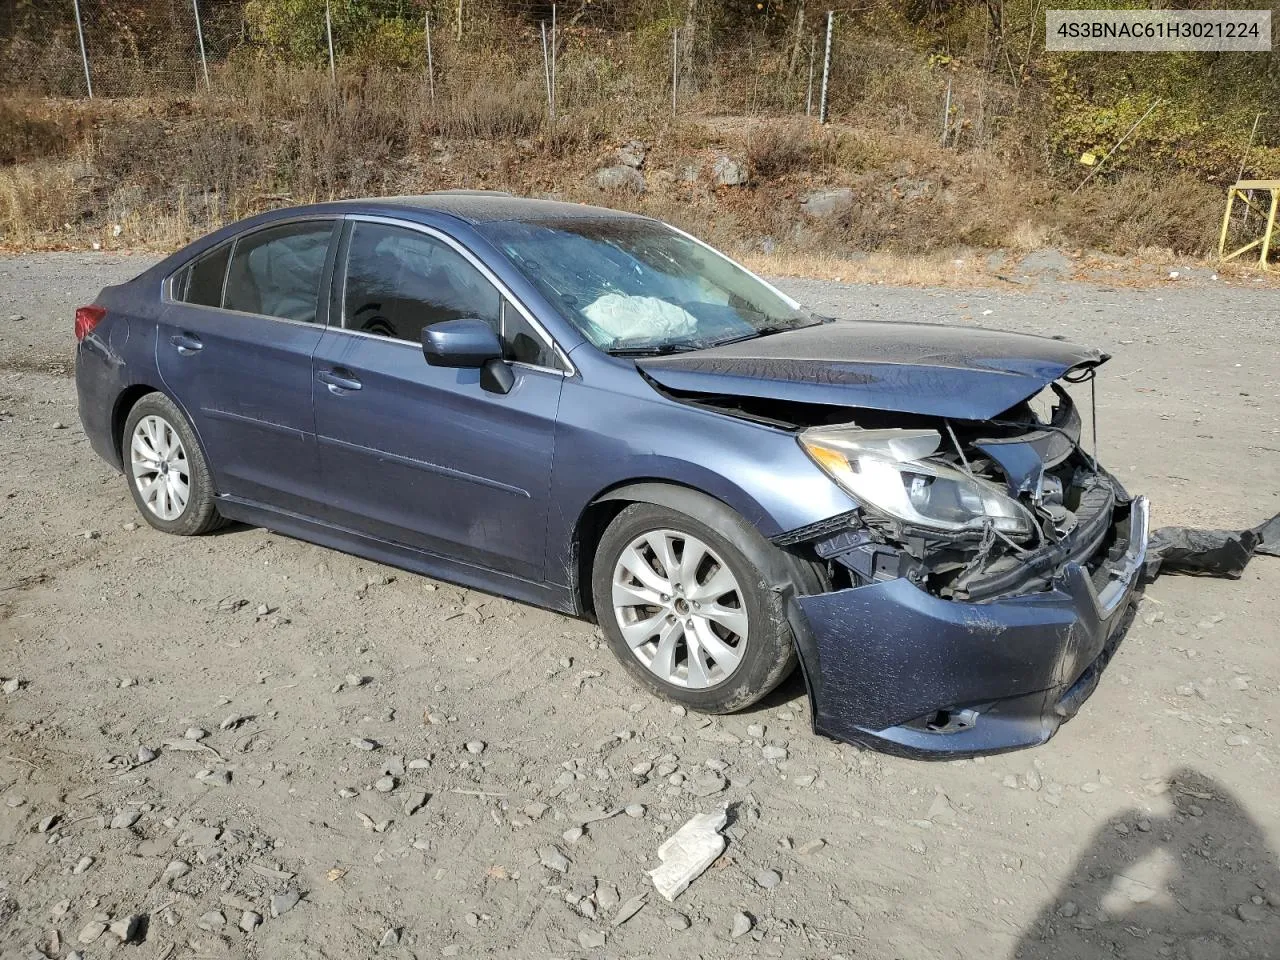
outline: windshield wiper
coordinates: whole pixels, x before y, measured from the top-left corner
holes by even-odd
[[[614,347],[604,351],[610,355],[623,357],[663,355],[690,351],[700,349],[703,345],[687,342],[664,342],[662,343]]]
[[[709,347],[714,347],[747,341],[783,332],[787,332],[817,325],[825,321],[819,319],[812,322],[789,321],[757,328],[748,334],[729,337],[705,344]]]

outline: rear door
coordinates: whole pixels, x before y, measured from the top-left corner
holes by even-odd
[[[314,514],[319,500],[312,400],[312,356],[323,334],[328,298],[320,296],[329,275],[339,223],[335,218],[297,220],[266,227],[242,235],[205,254],[172,277],[157,340],[158,365],[163,382],[188,413],[202,441],[220,494],[306,515]]]
[[[383,539],[533,581],[542,580],[555,422],[566,367],[541,328],[499,287],[493,275],[455,241],[427,228],[352,218],[339,254],[330,326],[315,353],[315,413],[321,478],[330,495],[331,522]],[[428,366],[421,348],[422,329],[430,324],[465,317],[487,320],[502,335],[516,381],[509,394],[488,392],[480,386],[479,370]]]

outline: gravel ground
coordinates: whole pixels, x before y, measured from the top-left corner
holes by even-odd
[[[930,765],[888,758],[814,737],[798,679],[751,712],[714,720],[676,711],[630,685],[591,625],[242,526],[196,540],[166,537],[139,523],[122,480],[92,454],[78,427],[70,360],[72,308],[149,263],[141,257],[66,255],[0,259],[0,681],[0,956],[333,958],[750,956],[812,958],[1168,957],[1195,960],[1280,957],[1279,793],[1280,562],[1260,557],[1239,581],[1168,577],[1151,586],[1130,635],[1088,706],[1044,748],[982,760]],[[993,291],[933,291],[789,281],[783,284],[820,311],[1032,330],[1098,344],[1116,356],[1100,378],[1100,455],[1133,489],[1152,495],[1156,523],[1249,526],[1280,510],[1280,299],[1260,287],[1200,282],[1124,291],[1045,280]],[[727,852],[671,906],[648,883],[658,845],[692,815],[729,807]]]

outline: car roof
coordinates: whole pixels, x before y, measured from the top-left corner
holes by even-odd
[[[576,219],[646,219],[627,212],[589,205],[554,200],[519,197],[504,192],[471,190],[453,190],[406,196],[364,198],[340,201],[335,206],[345,206],[396,214],[432,212],[451,216],[471,224],[479,224],[503,221],[530,221]]]

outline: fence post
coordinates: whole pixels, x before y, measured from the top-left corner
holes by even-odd
[[[325,18],[326,34],[331,75],[331,81],[336,84],[336,69],[332,33],[330,3],[329,0],[325,0]]]
[[[940,146],[945,147],[947,142],[950,123],[949,119],[952,93],[952,82],[953,78],[949,75],[944,104],[944,109],[943,113]]]
[[[671,92],[672,115],[674,118],[677,114],[678,61],[678,38],[679,28],[674,26],[673,31],[672,81]]]
[[[434,73],[431,34],[430,11],[425,12],[425,33],[429,88],[431,104],[434,108],[435,100]]]
[[[73,0],[74,10],[80,49],[82,56],[83,67],[87,90],[88,98],[93,99],[93,92],[82,22],[78,0]]]
[[[544,72],[545,86],[548,108],[549,122],[554,125],[555,116],[554,111],[554,104],[552,96],[552,88],[550,58],[547,39],[546,21],[540,21],[541,40],[544,63]]]
[[[201,61],[202,69],[207,91],[211,88],[205,48],[202,31],[202,26],[198,4],[198,0],[192,0],[193,11],[195,20],[196,33]]]
[[[457,0],[456,17],[455,38],[457,42],[461,42],[463,35],[463,0]]]
[[[550,66],[550,76],[553,120],[554,122],[555,107],[558,102],[557,67],[557,4],[552,2],[551,15],[551,28],[550,41],[551,45]]]
[[[819,118],[820,122],[826,124],[828,115],[828,89],[833,27],[834,11],[829,10],[827,16],[826,38],[821,89]]]
[[[812,100],[815,60],[816,38],[811,37],[811,42],[809,54],[808,75],[805,111],[805,116],[810,116],[812,111]]]

